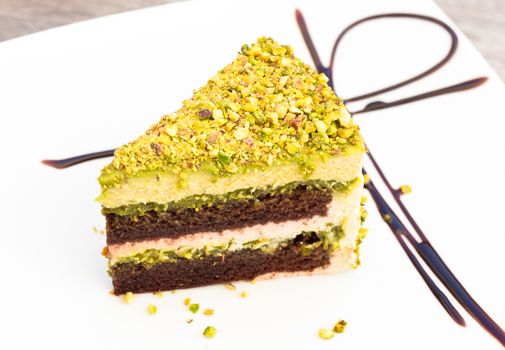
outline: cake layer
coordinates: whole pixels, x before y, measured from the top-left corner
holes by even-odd
[[[130,216],[137,217],[155,212],[160,213],[173,209],[190,208],[196,211],[216,205],[221,205],[226,202],[252,200],[260,200],[278,195],[285,195],[299,188],[303,188],[306,190],[317,190],[348,193],[357,183],[359,179],[357,178],[349,182],[310,180],[290,183],[280,186],[270,186],[262,188],[257,188],[249,187],[218,195],[201,194],[190,196],[178,201],[161,204],[152,202],[132,204],[113,208],[102,207],[102,212],[104,215],[109,214],[116,214],[122,216]]]
[[[151,210],[139,216],[120,215],[113,213],[106,214],[107,228],[107,244],[118,244],[131,241],[139,241],[167,237],[174,238],[191,233],[210,231],[217,232],[224,230],[250,226],[271,222],[275,223],[312,217],[316,215],[322,216],[327,214],[329,204],[334,193],[348,194],[357,186],[361,185],[360,178],[356,180],[346,184],[336,183],[321,183],[313,184],[309,183],[297,184],[288,187],[284,186],[282,191],[261,191],[258,195],[252,189],[240,194],[236,198],[244,198],[219,201],[205,206],[182,208],[174,207],[161,211]]]
[[[186,173],[181,184],[181,177],[170,173],[151,173],[130,178],[125,182],[117,183],[107,188],[107,178],[102,176],[101,181],[104,188],[97,200],[104,208],[114,208],[141,203],[156,203],[163,204],[180,201],[186,198],[196,195],[221,195],[242,189],[252,188],[257,189],[276,188],[292,183],[313,180],[326,181],[349,182],[360,176],[363,154],[359,153],[324,157],[318,157],[311,161],[313,170],[308,174],[301,171],[299,163],[293,161],[271,166],[264,169],[252,167],[239,173],[227,176],[214,175],[210,172],[203,170]]]
[[[315,247],[309,254],[303,253],[303,246],[311,244],[318,239],[310,236],[302,239],[296,239],[272,254],[264,252],[258,249],[246,249],[230,252],[220,256],[209,256],[199,259],[185,259],[157,264],[151,267],[147,267],[141,264],[129,263],[119,264],[111,267],[111,271],[114,289],[114,293],[118,295],[128,292],[138,293],[187,288],[219,283],[223,283],[240,280],[252,280],[258,276],[264,275],[273,272],[311,271],[319,267],[329,266],[330,260],[330,251],[322,246]]]
[[[359,264],[359,249],[344,248],[330,254],[330,260],[329,264],[310,270],[301,270],[286,272],[276,271],[257,276],[254,280],[266,280],[276,278],[299,276],[318,275],[326,275],[339,273],[352,268],[356,268]]]
[[[215,247],[224,247],[228,250],[235,250],[250,246],[253,241],[257,247],[274,242],[280,242],[291,239],[303,232],[316,232],[321,233],[333,227],[341,227],[341,231],[346,234],[340,234],[341,246],[354,246],[360,225],[360,215],[359,205],[361,198],[362,190],[361,186],[356,186],[350,194],[333,193],[324,208],[324,213],[314,215],[294,220],[281,219],[277,222],[271,221],[264,223],[216,231],[208,230],[182,235],[175,235],[168,238],[162,238],[108,245],[110,263],[114,264],[118,259],[139,254],[149,250],[168,251],[185,254],[189,249],[200,249],[204,247],[211,249]]]
[[[251,200],[227,202],[217,206],[204,207],[197,211],[191,208],[170,210],[162,213],[153,213],[135,218],[113,214],[106,215],[107,229],[107,244],[119,244],[127,242],[168,237],[172,238],[203,232],[217,232],[270,223],[274,223],[326,215],[328,206],[332,196],[331,192],[298,190],[289,194],[279,195],[259,201]]]

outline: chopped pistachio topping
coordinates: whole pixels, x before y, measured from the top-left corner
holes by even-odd
[[[132,302],[134,295],[132,292],[127,292],[123,297],[123,299],[126,304],[130,304]]]
[[[242,291],[240,295],[242,299],[243,298],[246,298],[247,297],[247,293],[244,291]]]
[[[325,328],[321,328],[318,333],[320,338],[325,340],[329,340],[329,339],[333,338],[334,334],[334,332],[330,329]]]
[[[200,305],[196,303],[192,304],[190,304],[189,307],[189,311],[195,314],[196,313],[197,313],[200,307]]]
[[[211,326],[207,326],[204,331],[203,334],[204,336],[208,338],[212,338],[216,335],[217,331],[217,329],[215,327]]]
[[[365,213],[366,215],[366,210],[364,210],[364,205],[365,204],[361,203],[361,226],[359,229],[355,247],[353,252],[354,252],[356,258],[355,261],[354,265],[352,266],[355,270],[361,263],[360,256],[360,248],[363,241],[367,234],[368,230],[367,228],[362,227],[363,224],[367,216],[362,214]]]
[[[364,174],[363,176],[364,182],[365,185],[369,183],[370,179],[368,174]]]
[[[154,315],[157,311],[157,307],[155,305],[151,304],[149,304],[147,308],[147,310],[149,314],[150,315]]]
[[[209,316],[213,315],[214,314],[214,310],[212,309],[207,308],[207,310],[206,308],[203,312],[204,315]]]
[[[344,320],[340,320],[334,325],[333,330],[336,333],[343,333],[347,325],[347,322]]]
[[[162,298],[164,296],[163,292],[159,291],[152,294],[154,294],[154,295],[160,298]]]
[[[151,203],[142,203],[112,208],[102,208],[103,214],[107,214],[112,213],[123,216],[141,216],[150,211],[161,212],[171,209],[180,208],[189,208],[198,209],[205,206],[209,206],[236,200],[240,201],[260,198],[266,195],[277,195],[290,193],[300,186],[309,190],[314,190],[329,191],[346,194],[353,190],[360,182],[358,178],[351,181],[345,182],[333,181],[311,180],[304,182],[294,182],[278,187],[269,186],[265,188],[247,188],[238,190],[221,195],[196,195],[188,197],[179,201],[165,204]]]
[[[101,254],[102,256],[107,257],[109,256],[109,251],[107,246],[106,246],[102,249]]]
[[[400,186],[400,193],[404,195],[407,194],[408,194],[412,192],[412,189],[410,185],[405,184]]]
[[[364,204],[363,202],[362,205],[360,207],[360,213],[361,223],[363,223],[366,219],[368,215],[368,213],[363,204]]]
[[[94,233],[98,233],[98,230],[96,226],[92,226],[94,227],[92,229]]]
[[[191,298],[186,298],[184,301],[184,305],[187,306],[191,303]]]
[[[236,290],[236,286],[231,283],[227,283],[226,285],[225,283],[225,287],[229,290]]]
[[[278,44],[270,38],[261,37],[255,44],[243,46],[236,59],[221,70],[202,87],[175,112],[165,116],[136,140],[116,149],[114,161],[103,169],[102,176],[119,173],[117,181],[121,182],[140,173],[155,171],[170,171],[176,174],[197,170],[203,167],[216,174],[233,174],[246,165],[270,166],[277,161],[302,159],[315,153],[336,154],[352,149],[365,150],[361,136],[342,100],[336,96],[328,85],[328,78],[295,57],[291,47]],[[304,161],[300,161],[302,171]]]

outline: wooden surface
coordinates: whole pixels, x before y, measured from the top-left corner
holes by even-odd
[[[178,0],[0,0],[0,41],[58,26],[101,16],[145,7],[173,2]],[[501,77],[505,80],[505,0],[435,0],[471,40],[495,69]]]

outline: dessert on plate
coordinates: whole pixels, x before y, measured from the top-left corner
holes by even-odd
[[[234,281],[298,274],[331,273],[355,266],[359,263],[358,248],[365,231],[361,227],[363,216],[361,201],[363,182],[361,171],[365,149],[362,138],[343,102],[329,87],[326,78],[294,56],[291,47],[278,44],[270,38],[260,38],[255,44],[243,46],[236,59],[221,70],[202,87],[175,112],[164,116],[137,139],[117,149],[112,162],[103,169],[99,179],[102,191],[98,199],[106,219],[107,253],[115,294],[160,291]]]

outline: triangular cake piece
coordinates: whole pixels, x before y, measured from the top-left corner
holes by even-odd
[[[358,128],[344,105],[327,84],[327,78],[294,56],[291,47],[278,44],[270,38],[260,38],[255,44],[243,46],[236,59],[221,70],[202,87],[174,113],[166,115],[136,140],[116,149],[113,161],[103,169],[99,180],[103,190],[99,198],[107,223],[108,258],[115,293],[150,292],[290,274],[304,274],[333,272],[358,265],[357,250],[364,231],[361,227],[363,212],[360,204],[363,185],[361,170],[365,148]]]

